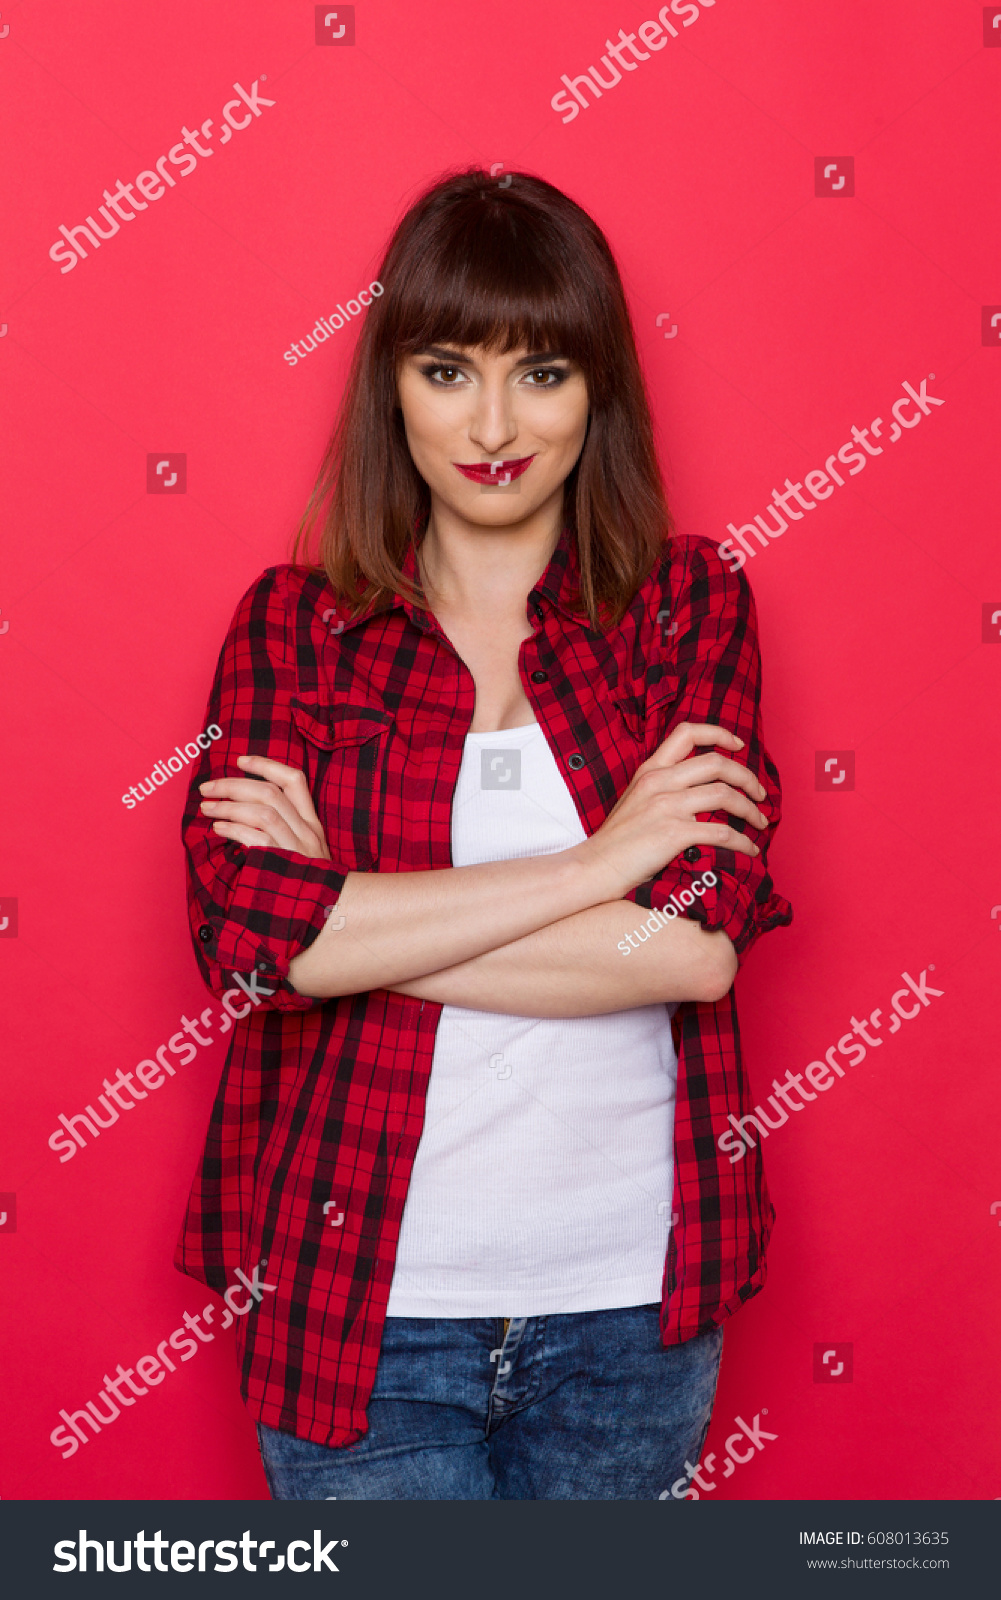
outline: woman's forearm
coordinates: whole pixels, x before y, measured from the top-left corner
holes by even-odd
[[[301,994],[324,998],[386,988],[462,963],[623,893],[626,886],[611,866],[608,854],[586,842],[556,854],[414,873],[348,873],[331,918],[312,944],[289,964],[289,978]]]
[[[574,1017],[609,1013],[659,1001],[719,999],[729,990],[738,965],[731,941],[721,929],[709,934],[693,919],[677,918],[623,955],[618,942],[642,926],[649,913],[629,901],[614,901],[589,908],[448,969],[390,987],[404,994],[460,1007],[528,1017]]]

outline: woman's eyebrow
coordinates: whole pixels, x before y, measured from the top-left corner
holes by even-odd
[[[536,351],[516,362],[516,366],[529,366],[536,365],[542,362],[550,362],[560,360],[569,360],[569,357],[558,351]]]
[[[457,349],[436,345],[428,345],[414,352],[417,357],[431,357],[439,360],[455,362],[457,364],[470,364],[472,358],[462,355]],[[516,367],[537,365],[541,362],[570,359],[561,353],[555,352],[538,351],[530,354],[515,363]]]
[[[467,363],[469,358],[464,356],[457,350],[437,345],[426,345],[412,353],[417,357],[432,357],[442,360],[453,361],[457,363]]]

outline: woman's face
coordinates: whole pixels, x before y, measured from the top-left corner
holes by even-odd
[[[397,389],[409,448],[417,470],[428,485],[435,502],[472,524],[493,527],[522,522],[558,496],[582,449],[587,428],[588,398],[583,371],[567,357],[522,348],[501,355],[481,347],[433,346],[401,360],[397,369]]]

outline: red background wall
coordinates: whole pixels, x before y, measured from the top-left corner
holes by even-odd
[[[982,344],[982,306],[1000,310],[998,99],[1001,51],[984,45],[983,6],[956,0],[820,7],[797,0],[709,0],[669,44],[566,125],[549,104],[561,81],[599,63],[607,38],[657,15],[653,1],[486,5],[362,0],[353,47],[314,44],[314,5],[243,0],[149,8],[113,0],[3,5],[0,56],[8,137],[0,187],[13,238],[2,280],[7,535],[0,607],[7,824],[0,911],[20,913],[0,934],[8,1058],[0,1177],[6,1344],[4,1498],[265,1498],[266,1489],[225,1332],[66,1460],[48,1438],[58,1421],[168,1335],[207,1298],[170,1260],[227,1041],[222,1037],[66,1163],[46,1143],[54,1128],[210,1004],[188,944],[179,827],[185,775],[128,811],[119,796],[200,730],[214,662],[238,597],[267,564],[284,560],[327,434],[356,330],[352,323],[293,368],[282,352],[374,277],[389,229],[422,185],[446,168],[478,162],[534,171],[569,190],[609,233],[631,298],[678,529],[719,540],[878,416],[923,379],[942,403],[746,566],[760,608],[766,737],[784,780],[785,812],[770,862],[796,920],[758,945],[736,981],[755,1099],[849,1030],[922,969],[942,994],[768,1140],[765,1160],[778,1214],[766,1290],[730,1322],[709,1451],[755,1415],[775,1438],[710,1492],[718,1498],[998,1498],[998,1094],[993,1033],[1001,927],[995,808],[998,651],[982,641],[982,609],[1001,610],[997,483],[1001,323]],[[214,155],[66,274],[47,252],[76,223],[210,116]],[[274,103],[221,144],[221,106],[253,81]],[[855,195],[816,196],[815,157],[854,157]],[[855,789],[816,790],[816,752],[855,751]],[[147,493],[147,460],[186,455],[186,493]],[[853,1346],[852,1381],[814,1381],[814,1347]]]

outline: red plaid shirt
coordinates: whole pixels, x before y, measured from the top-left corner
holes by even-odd
[[[192,938],[204,981],[240,1018],[236,1021],[175,1259],[178,1268],[222,1293],[256,1269],[268,1286],[236,1320],[242,1394],[253,1415],[273,1427],[328,1446],[349,1446],[365,1433],[403,1209],[420,1136],[441,1005],[379,989],[321,1001],[298,994],[287,979],[289,962],[318,936],[349,871],[407,872],[451,867],[451,803],[475,700],[474,681],[430,613],[400,599],[385,613],[346,622],[325,576],[286,564],[269,567],[241,599],[222,649],[203,724],[223,729],[193,773],[182,823]],[[596,633],[570,599],[577,558],[575,539],[566,530],[528,602],[534,634],[521,647],[520,678],[590,836],[599,827],[638,766],[681,720],[718,723],[745,739],[744,759],[768,790],[760,806],[774,824],[780,813],[779,775],[763,744],[755,608],[749,584],[702,537],[672,543],[616,628]],[[774,1216],[757,1147],[732,1164],[717,1138],[751,1108],[732,990],[720,1002],[682,1002],[672,1022],[679,1060],[674,1132],[674,1227],[668,1232],[661,1321],[664,1346],[708,1332],[764,1286],[766,1246]],[[198,810],[200,781],[239,774],[235,757],[259,753],[305,770],[332,861],[224,840]],[[758,857],[712,847],[691,847],[627,897],[657,910],[711,866],[719,882],[696,897],[687,914],[728,933],[741,962],[760,933],[791,921],[790,902],[774,892],[765,861],[774,826],[762,834],[736,819],[762,849]]]

